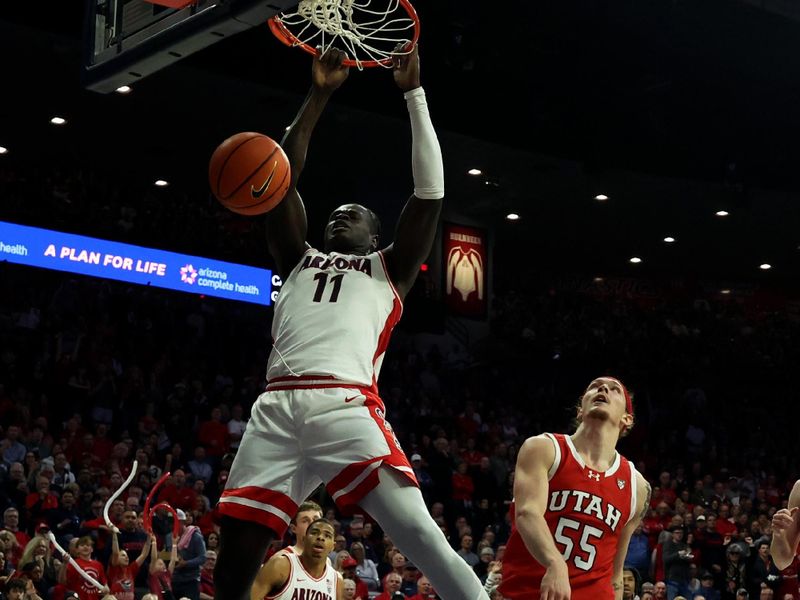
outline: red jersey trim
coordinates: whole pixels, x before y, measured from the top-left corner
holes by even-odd
[[[392,290],[392,291],[396,298],[400,303],[402,312],[402,306],[403,302],[399,295],[388,271],[388,269],[383,251],[382,250],[377,252],[381,262],[386,279]]]

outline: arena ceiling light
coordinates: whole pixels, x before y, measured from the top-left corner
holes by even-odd
[[[126,94],[130,93],[132,90],[131,86],[123,85],[116,89],[115,92],[119,94]]]
[[[671,236],[667,236],[662,240],[666,243],[673,243],[677,240],[675,238]]]
[[[729,212],[725,210],[720,210],[716,212],[715,215],[719,217],[727,217],[729,214]]]
[[[594,199],[598,201],[606,201],[608,200],[608,196],[604,194],[599,194],[595,196]]]
[[[467,173],[470,175],[477,176],[482,175],[482,171],[480,169],[474,168],[470,168]]]
[[[724,289],[720,290],[720,293],[724,295],[729,295],[731,294],[731,290],[729,289]]]
[[[758,267],[762,270],[770,270],[772,267],[772,265],[768,263],[763,263]]]
[[[62,117],[58,116],[55,116],[50,119],[50,123],[56,125],[62,125],[66,124],[66,120]]]
[[[0,146],[0,155],[9,153],[8,152],[8,150],[6,147]]]
[[[505,218],[508,220],[512,221],[516,221],[520,219],[520,215],[519,215],[515,213],[508,213]]]
[[[161,187],[165,187],[169,185],[168,181],[161,179],[159,179],[154,182],[154,186]]]
[[[643,260],[639,257],[634,256],[629,259],[629,262],[633,264],[640,264],[642,261]]]

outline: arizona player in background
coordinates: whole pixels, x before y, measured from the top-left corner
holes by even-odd
[[[325,519],[317,519],[310,524],[303,539],[304,551],[300,554],[289,552],[275,554],[264,566],[259,575],[260,585],[253,585],[250,596],[250,600],[295,600],[299,598],[311,600],[344,600],[344,591],[341,575],[334,570],[327,557],[334,545],[335,532],[332,523]]]
[[[290,525],[290,530],[295,536],[295,544],[284,548],[279,552],[293,552],[297,554],[302,554],[304,547],[304,539],[309,525],[314,521],[323,517],[321,506],[315,502],[311,501],[305,501],[300,505],[296,514]]]
[[[770,551],[774,564],[779,570],[783,570],[790,566],[797,553],[800,542],[800,479],[793,486],[788,500],[787,507],[776,512],[772,520],[773,537],[771,542]]]
[[[310,501],[306,501],[299,506],[297,513],[290,523],[290,529],[295,536],[296,540],[294,545],[290,545],[280,550],[276,555],[283,554],[289,554],[302,555],[305,547],[305,539],[308,528],[310,524],[322,518],[322,509],[316,502]],[[270,567],[268,567],[269,561],[267,561],[260,568],[253,583],[250,594],[251,597],[264,598],[268,593],[268,588],[267,581],[270,576]]]
[[[621,600],[623,592],[623,567],[630,537],[644,515],[650,499],[650,486],[632,464],[614,450],[619,438],[634,426],[632,399],[623,384],[614,378],[602,377],[593,381],[583,394],[577,414],[578,428],[573,435],[545,434],[527,439],[519,451],[515,473],[512,533],[508,543],[503,564],[503,580],[499,588],[504,598],[511,600],[533,599],[552,600]]]
[[[307,225],[305,209],[297,189],[312,131],[332,94],[347,78],[348,69],[342,65],[345,54],[333,48],[313,61],[311,91],[282,143],[290,162],[292,178],[285,199],[267,215],[268,244],[284,284],[275,306],[272,331],[274,341],[267,368],[268,390],[257,399],[217,510],[221,516],[220,551],[215,571],[216,600],[244,600],[270,541],[282,536],[298,502],[306,498],[321,481],[342,510],[359,505],[373,517],[407,557],[428,574],[444,600],[475,600],[488,598],[475,574],[450,546],[428,512],[411,467],[387,419],[377,388],[379,371],[391,333],[402,313],[402,304],[433,244],[444,194],[444,178],[441,152],[420,82],[419,59],[416,46],[406,54],[395,54],[393,71],[395,83],[403,91],[411,123],[414,190],[399,219],[393,243],[379,250],[380,224],[374,212],[358,204],[343,204],[332,212],[325,230],[323,252],[306,243]]]

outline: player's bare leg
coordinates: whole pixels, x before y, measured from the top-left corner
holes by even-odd
[[[217,562],[214,570],[215,592],[215,600],[249,600],[249,592],[256,575],[265,557],[269,545],[276,536],[272,529],[251,521],[246,521],[223,515],[220,526],[220,543]]]
[[[429,515],[420,490],[406,481],[390,467],[380,467],[380,484],[359,503],[379,524],[401,551],[428,577],[443,600],[488,600],[488,596],[476,575],[466,562],[451,548],[438,526]]]

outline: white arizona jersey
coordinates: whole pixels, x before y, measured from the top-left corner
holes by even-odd
[[[388,275],[383,254],[378,251],[367,255],[349,255],[333,252],[328,254],[309,248],[285,281],[275,304],[272,330],[273,348],[268,361],[267,377],[270,382],[283,377],[318,376],[369,387],[375,385],[391,333],[402,313],[402,303]]]
[[[266,595],[265,600],[335,600],[337,596],[338,574],[328,560],[321,578],[315,578],[305,570],[299,556],[293,552],[284,553],[290,564],[290,572],[286,584],[280,591],[273,595]]]

